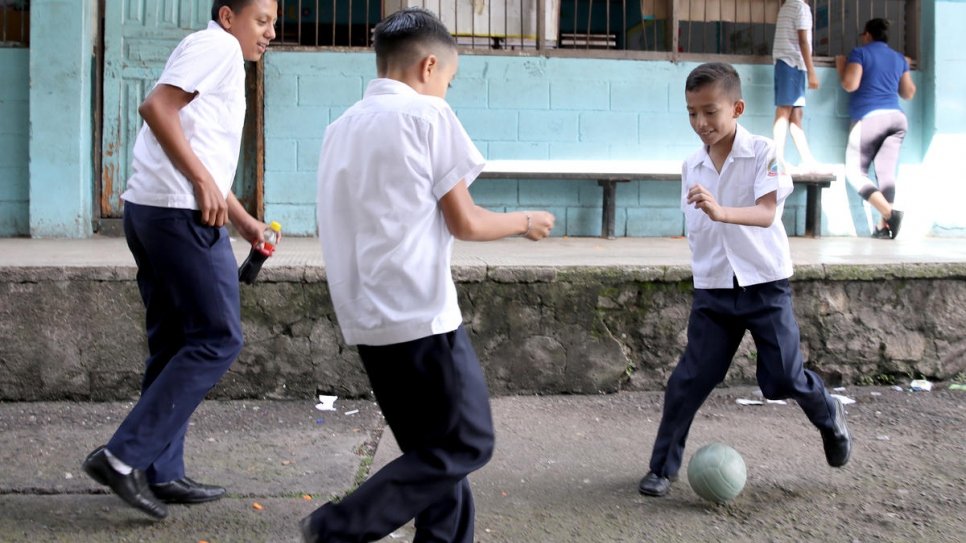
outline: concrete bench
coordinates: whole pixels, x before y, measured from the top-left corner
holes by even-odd
[[[489,160],[479,177],[495,179],[546,179],[569,180],[596,180],[603,190],[601,238],[614,239],[616,200],[616,184],[636,180],[681,181],[682,161],[591,160],[558,160],[536,159],[532,160]],[[806,213],[805,236],[819,237],[821,233],[821,189],[829,187],[836,177],[830,172],[792,173],[793,184],[806,187]]]

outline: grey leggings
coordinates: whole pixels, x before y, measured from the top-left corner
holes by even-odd
[[[890,204],[895,200],[895,175],[899,157],[900,148],[908,126],[906,117],[901,110],[879,110],[870,113],[861,120],[854,122],[850,130],[846,152],[846,178],[864,200],[868,200],[876,191],[880,191]],[[877,185],[868,177],[869,167],[874,161]]]

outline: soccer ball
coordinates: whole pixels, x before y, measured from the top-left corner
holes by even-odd
[[[722,443],[711,443],[696,451],[689,462],[687,470],[688,481],[694,492],[704,499],[719,504],[725,503],[735,498],[742,490],[746,481],[746,466],[740,454],[734,449]]]

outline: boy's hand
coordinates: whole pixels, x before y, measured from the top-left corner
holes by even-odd
[[[555,222],[555,216],[549,212],[541,211],[529,211],[530,221],[530,230],[525,234],[525,238],[535,241],[543,239],[549,236]]]
[[[808,89],[818,89],[820,85],[819,80],[816,73],[813,71],[808,73]]]
[[[211,178],[206,178],[198,182],[194,183],[194,190],[197,204],[200,212],[202,224],[215,227],[220,227],[224,225],[227,220],[228,214],[228,205],[226,199],[222,197],[221,192]]]
[[[713,196],[706,188],[699,184],[696,184],[688,190],[687,199],[688,203],[705,212],[711,220],[718,222],[724,221],[725,216],[724,209],[719,205]]]

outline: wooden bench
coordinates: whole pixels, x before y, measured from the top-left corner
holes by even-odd
[[[489,160],[479,177],[495,179],[544,179],[567,180],[596,180],[603,190],[601,238],[614,239],[616,202],[616,184],[636,180],[681,181],[682,161],[591,160],[558,160],[536,159],[532,160]],[[829,187],[836,177],[832,172],[792,173],[793,184],[806,186],[806,214],[805,235],[811,237],[821,236],[821,189]]]

